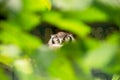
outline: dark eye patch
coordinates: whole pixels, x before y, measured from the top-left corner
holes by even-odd
[[[72,37],[68,35],[66,37],[65,35],[64,42],[72,42]]]
[[[52,38],[52,43],[55,44],[55,39],[59,44],[60,42],[60,40],[59,39],[55,34]]]

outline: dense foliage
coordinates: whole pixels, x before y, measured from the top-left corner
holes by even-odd
[[[90,72],[94,69],[97,69],[107,74],[112,75],[112,79],[115,80],[119,80],[120,78],[119,74],[120,72],[120,42],[119,31],[113,33],[103,40],[98,40],[89,36],[89,35],[91,31],[91,27],[87,24],[90,23],[99,22],[110,23],[114,24],[118,26],[118,30],[120,27],[120,1],[118,0],[50,0],[52,1],[46,0],[0,0],[0,62],[10,67],[14,72],[19,79],[20,80],[98,80],[98,79],[92,76]],[[71,32],[78,36],[78,41],[77,39],[75,43],[67,44],[60,49],[56,50],[50,50],[46,45],[42,43],[42,41],[32,34],[30,33],[36,26],[41,24],[42,22],[46,22],[52,25],[54,25],[58,28]],[[4,67],[0,68],[0,80],[11,80],[9,75],[4,72]]]

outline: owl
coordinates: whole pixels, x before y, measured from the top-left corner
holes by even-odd
[[[51,35],[51,37],[49,41],[48,40],[48,44],[49,48],[54,49],[62,47],[64,44],[64,43],[68,43],[74,41],[74,38],[72,34],[65,32],[59,32],[56,34]]]

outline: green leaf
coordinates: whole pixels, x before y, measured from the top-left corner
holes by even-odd
[[[40,21],[40,16],[33,14],[25,12],[23,12],[19,14],[14,18],[12,20],[17,23],[20,27],[21,28],[25,29],[26,30],[30,30],[37,26],[39,23],[40,25],[41,19]]]
[[[112,80],[119,80],[120,78],[120,74],[114,74]]]
[[[120,4],[119,6],[120,2],[119,0],[96,0],[99,2],[112,8],[116,9],[120,9]]]
[[[77,77],[76,77],[73,69],[70,63],[66,58],[62,56],[57,56],[59,57],[55,59],[52,64],[49,68],[50,74],[51,76],[62,80],[77,80]],[[68,78],[68,76],[69,76],[69,77]]]
[[[63,18],[65,17],[60,14],[61,13],[54,12],[49,13],[44,15],[44,20],[52,24],[61,29],[66,30],[67,30],[76,34],[81,37],[85,37],[90,31],[90,30],[89,26],[88,26],[81,22],[73,19],[71,18]]]
[[[62,10],[72,11],[70,10],[74,11],[75,10],[82,10],[86,8],[91,5],[91,4],[93,0],[83,0],[85,1],[81,0],[60,0],[62,1],[56,0],[52,0],[54,6]]]
[[[99,9],[95,7],[90,7],[82,11],[76,11],[64,12],[62,13],[66,13],[63,15],[74,18],[87,22],[95,22],[102,21],[103,22],[108,21],[108,15],[106,13]]]
[[[7,22],[9,23],[4,22],[2,23],[1,24],[3,28],[2,33],[1,31],[0,40],[3,42],[1,43],[8,44],[14,44],[20,46],[22,48],[27,49],[25,50],[30,49],[28,50],[32,49],[30,50],[37,48],[41,45],[41,41],[39,40],[35,37],[31,35],[26,32],[22,31],[17,25]]]
[[[109,42],[105,41],[107,42],[101,42],[101,44],[102,45],[98,46],[98,48],[91,50],[90,50],[84,58],[83,61],[84,69],[86,70],[90,70],[94,68],[101,69],[107,67],[108,64],[112,61],[115,56],[118,49],[118,42],[111,42],[113,43]]]
[[[32,12],[43,11],[50,10],[51,9],[51,5],[50,0],[35,0],[37,1],[29,0],[22,0],[23,2],[23,7],[24,11],[34,11]]]
[[[14,65],[17,75],[18,73],[18,78],[21,80],[32,80],[36,78],[33,71],[32,66],[29,59],[18,59],[20,60],[15,60]]]
[[[10,80],[11,79],[10,76],[6,75],[4,69],[1,68],[5,68],[0,66],[0,76],[1,80]]]

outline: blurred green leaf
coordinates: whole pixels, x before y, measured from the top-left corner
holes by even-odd
[[[19,13],[22,9],[22,0],[5,0],[5,5],[4,5],[9,11],[10,12]]]
[[[109,42],[109,40],[104,42],[103,43],[102,41],[100,46],[97,47],[99,48],[94,49],[89,51],[83,60],[83,63],[84,67],[87,71],[88,68],[89,70],[95,68],[99,69],[100,67],[102,69],[103,67],[103,69],[108,66],[108,64],[112,61],[116,54],[119,47],[118,42],[119,39],[117,35],[116,37],[112,36],[115,38],[112,39],[111,37]]]
[[[41,42],[40,40],[39,40],[35,37],[31,35],[26,32],[24,32],[18,27],[16,26],[18,25],[12,24],[8,22],[9,23],[1,23],[1,24],[3,27],[3,31],[1,32],[0,39],[4,44],[14,44],[19,46],[25,49],[26,49],[26,48],[30,50],[30,49],[34,49],[40,46]]]
[[[50,0],[35,0],[37,1],[29,0],[22,0],[23,2],[23,7],[25,8],[22,8],[26,11],[31,11],[35,12],[42,11],[50,10],[51,9],[51,5]]]
[[[23,12],[19,14],[13,19],[11,19],[15,22],[19,24],[17,25],[21,26],[19,27],[25,29],[26,30],[30,30],[37,26],[39,23],[40,25],[41,19],[40,21],[40,16],[26,12]]]
[[[120,4],[119,6],[120,2],[119,0],[96,0],[99,2],[112,8],[116,9],[120,9]]]
[[[59,79],[64,80],[68,79],[69,80],[77,80],[77,77],[76,77],[73,69],[72,66],[71,66],[69,61],[63,56],[57,56],[59,57],[55,59],[49,69],[50,73],[50,75]],[[69,77],[68,78],[68,76],[69,76]]]
[[[120,79],[120,75],[118,74],[114,74],[112,80],[119,80]]]
[[[38,73],[40,69],[40,71],[39,75],[46,75],[46,78],[48,75],[49,80],[55,80],[53,79],[57,80],[55,79],[65,80],[67,79],[72,80],[76,80],[77,78],[75,77],[74,70],[73,70],[71,65],[69,61],[66,57],[63,56],[63,54],[58,54],[57,52],[49,50],[46,46],[41,46],[40,50],[39,48],[36,55],[35,53],[33,57],[33,55],[31,56],[35,61],[36,63],[37,61],[36,66],[40,67],[39,68],[37,71]],[[68,75],[69,77],[69,78],[67,77]]]
[[[63,0],[57,1],[59,0],[52,0],[54,6],[62,10],[68,10],[66,11],[70,10],[68,11],[73,10],[71,11],[78,10],[82,10],[90,6],[93,0],[83,0],[85,1],[81,0]]]
[[[15,59],[13,59],[13,58],[6,55],[3,56],[3,54],[2,56],[0,52],[0,62],[5,64],[10,65],[13,63]]]
[[[0,67],[0,76],[1,80],[10,80],[10,77],[9,76],[5,76],[7,75],[5,74],[3,69]]]
[[[44,15],[44,20],[52,24],[61,29],[66,30],[67,30],[76,34],[81,37],[85,37],[90,31],[90,30],[89,26],[86,25],[80,21],[69,19],[71,18],[63,18],[65,17],[60,14],[61,13],[54,12],[49,13]]]
[[[17,72],[18,76],[20,80],[32,80],[36,77],[35,76],[33,73],[32,64],[31,66],[30,60],[24,59],[19,59],[21,60],[16,60],[14,63],[15,68]]]
[[[96,0],[95,3],[95,7],[96,7],[105,12],[109,18],[109,22],[111,22],[119,26],[120,26],[119,22],[120,18],[119,13],[120,15],[120,6],[119,5],[120,1],[118,0]]]
[[[106,13],[99,9],[95,7],[90,7],[82,11],[75,11],[77,12],[73,11],[67,12],[63,12],[65,16],[71,17],[77,19],[87,22],[96,22],[100,21],[104,22],[108,21],[108,17]],[[96,16],[96,14],[97,14],[97,15]]]
[[[9,57],[12,58],[18,58],[16,57],[20,56],[21,51],[20,50],[18,46],[12,45],[0,45],[0,55],[3,56]]]

